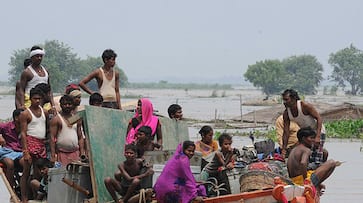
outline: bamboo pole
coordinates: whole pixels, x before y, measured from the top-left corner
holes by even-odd
[[[0,166],[0,174],[6,187],[7,188],[14,203],[20,203],[18,197],[15,193],[7,179],[2,168]]]

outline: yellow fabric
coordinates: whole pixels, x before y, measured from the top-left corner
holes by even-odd
[[[24,99],[24,106],[27,108],[29,108],[31,104],[30,98],[29,94],[25,94]],[[51,105],[48,101],[48,103],[44,104],[43,108],[46,112],[47,111],[51,109]]]
[[[294,121],[290,121],[290,127],[289,132],[290,132],[288,141],[287,145],[287,149],[294,146],[298,143],[297,134],[297,132],[300,128]],[[280,115],[276,120],[275,124],[276,128],[276,132],[278,136],[278,144],[279,144],[281,148],[283,144],[283,132],[284,126],[283,115]]]
[[[298,185],[303,186],[304,184],[304,179],[302,175],[301,175],[291,178],[292,182],[296,185]]]
[[[200,141],[195,142],[196,148],[195,150],[200,152],[202,153],[202,157],[204,157],[210,154],[211,152],[219,150],[218,149],[218,144],[216,140],[212,140],[212,143],[209,145],[206,144]]]
[[[292,182],[296,185],[298,185],[303,186],[304,184],[304,179],[302,175],[301,175],[291,178]],[[310,180],[311,176],[314,172],[314,170],[308,170],[307,173],[307,178],[305,178],[311,182]]]
[[[31,104],[30,98],[29,94],[25,94],[24,99],[24,106],[27,108],[29,108]]]

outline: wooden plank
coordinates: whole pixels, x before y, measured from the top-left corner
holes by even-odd
[[[125,138],[128,124],[133,115],[132,113],[125,111],[89,106],[85,106],[85,110],[81,113],[85,126],[87,146],[90,152],[89,156],[90,160],[90,170],[93,189],[94,199],[101,203],[111,201],[112,199],[108,193],[104,185],[104,178],[109,176],[113,178],[113,176],[117,168],[117,164],[125,160],[124,153]],[[188,129],[186,123],[179,121],[175,121],[168,118],[160,118],[160,120],[162,127],[164,149],[174,150],[179,142],[189,138]]]
[[[263,202],[276,202],[272,196],[272,190],[259,190],[261,191],[256,191],[243,193],[237,194],[232,194],[223,196],[208,198],[204,200],[204,203],[218,203],[237,202],[248,202],[252,203]],[[273,201],[262,201],[262,199],[266,199],[266,198]]]

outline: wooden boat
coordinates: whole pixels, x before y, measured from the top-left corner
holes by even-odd
[[[315,203],[320,202],[316,199],[314,199],[314,194],[312,189],[310,186],[300,187],[302,186],[287,185],[277,184],[273,189],[263,190],[258,190],[250,192],[246,192],[210,198],[205,199],[203,203],[278,203],[282,202],[285,203],[289,202],[298,203]]]
[[[83,119],[85,127],[86,141],[86,145],[90,152],[89,157],[89,164],[83,165],[76,165],[67,169],[56,169],[50,172],[50,183],[48,187],[49,191],[58,191],[50,195],[53,199],[47,202],[57,203],[76,202],[101,203],[110,202],[111,198],[106,190],[103,180],[106,177],[114,174],[116,164],[123,160],[124,143],[128,121],[129,121],[133,114],[128,112],[89,106],[85,106],[85,110],[80,115]],[[249,202],[253,203],[264,202],[276,202],[287,195],[281,195],[284,190],[292,194],[292,198],[286,197],[292,199],[299,195],[305,196],[311,193],[302,192],[298,194],[295,186],[288,186],[281,184],[277,184],[274,188],[240,193],[239,181],[241,174],[238,170],[229,174],[229,179],[232,187],[232,191],[237,194],[208,198],[203,201],[207,203],[218,202]],[[155,167],[161,167],[155,172],[161,172],[162,168],[166,161],[173,153],[178,143],[188,139],[188,127],[186,123],[165,118],[160,118],[162,123],[163,140],[165,152],[151,152],[150,161],[155,164]],[[197,153],[191,162],[193,174],[197,177],[200,172],[201,157]],[[58,194],[59,198],[53,197]],[[155,175],[154,179],[158,178]]]

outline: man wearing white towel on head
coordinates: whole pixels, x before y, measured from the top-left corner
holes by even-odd
[[[17,106],[17,108],[27,108],[30,106],[30,102],[29,95],[30,89],[34,88],[37,84],[44,83],[49,84],[50,86],[49,79],[49,74],[48,72],[41,64],[44,54],[45,56],[45,51],[41,48],[38,46],[33,46],[30,51],[30,53],[31,65],[24,69],[21,75],[20,81],[19,96],[20,101],[15,102],[20,106]],[[53,95],[51,91],[50,96],[50,101],[51,105],[45,106],[44,105],[44,109],[48,110],[51,109],[54,104]]]

